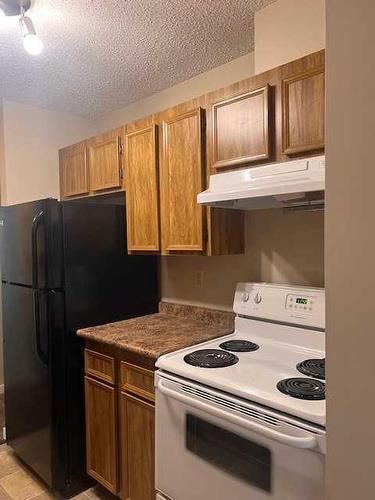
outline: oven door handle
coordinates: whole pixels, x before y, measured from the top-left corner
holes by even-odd
[[[157,385],[157,389],[160,393],[172,398],[180,402],[196,408],[196,409],[204,411],[214,416],[230,422],[247,430],[255,432],[265,437],[286,445],[291,446],[296,448],[311,449],[317,448],[318,444],[316,437],[312,435],[300,436],[295,436],[282,433],[264,426],[256,422],[242,418],[242,417],[228,413],[221,409],[213,406],[204,402],[179,393],[167,387],[159,380]]]

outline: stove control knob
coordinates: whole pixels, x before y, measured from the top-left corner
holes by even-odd
[[[242,295],[242,302],[247,302],[249,299],[249,293],[247,292],[243,292]]]
[[[255,304],[260,304],[262,300],[262,296],[257,292],[254,297],[254,299],[253,299]]]

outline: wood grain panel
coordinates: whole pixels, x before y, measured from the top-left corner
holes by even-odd
[[[154,372],[138,366],[136,366],[126,362],[121,362],[120,373],[121,389],[131,392],[137,395],[152,401],[155,399],[154,378]]]
[[[167,251],[200,251],[204,250],[203,219],[203,208],[197,204],[197,194],[202,191],[205,183],[205,175],[203,145],[204,145],[202,129],[203,123],[203,110],[199,108],[171,117],[163,122],[163,149],[162,176],[160,185],[161,195],[161,202],[164,206],[162,213],[165,218],[163,222],[164,238],[166,243],[165,247]]]
[[[270,138],[269,129],[269,86],[267,85],[261,88],[235,96],[213,104],[212,116],[213,120],[212,148],[213,154],[213,168],[240,166],[269,158],[269,142]]]
[[[89,191],[89,183],[86,148],[85,144],[81,143],[68,148],[63,149],[59,151],[60,186],[60,194],[61,198],[65,198],[80,195],[87,194]]]
[[[104,381],[111,384],[115,384],[115,361],[113,357],[109,356],[87,349],[85,349],[85,372],[86,374]]]
[[[122,462],[123,494],[122,498],[125,500],[155,500],[154,470],[155,440],[155,427],[154,406],[137,398],[122,392],[120,397],[121,403],[121,452]]]
[[[244,232],[245,234],[245,221],[244,212],[239,210],[234,210],[215,208],[210,208],[208,226],[208,244],[207,255],[222,255],[239,254],[244,253],[245,249]]]
[[[90,186],[92,191],[100,191],[108,189],[119,188],[122,181],[121,170],[120,147],[120,138],[117,136],[102,139],[99,137],[94,139],[89,149],[89,160]]]
[[[112,493],[116,494],[118,490],[118,455],[117,446],[118,442],[117,427],[117,408],[116,393],[114,388],[85,376],[86,429],[87,473],[95,479]]]
[[[126,194],[127,198],[127,227],[128,251],[156,251],[160,250],[159,235],[159,203],[157,134],[156,124],[148,127],[126,134],[125,139],[125,148],[127,188]]]
[[[324,65],[307,71],[301,74],[300,73],[282,81],[283,113],[283,152],[286,154],[293,154],[310,151],[318,150],[324,148],[324,121],[325,99],[325,78]]]

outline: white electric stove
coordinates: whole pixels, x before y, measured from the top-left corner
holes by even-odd
[[[252,283],[240,283],[237,287],[234,300],[235,329],[233,334],[162,356],[157,360],[156,387],[156,484],[159,494],[174,500],[190,500],[188,489],[197,473],[206,480],[195,485],[194,500],[234,498],[241,500],[251,495],[251,499],[320,500],[324,497],[325,413],[325,295],[323,289]]]

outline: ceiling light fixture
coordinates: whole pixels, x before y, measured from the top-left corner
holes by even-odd
[[[43,44],[37,34],[33,23],[30,17],[26,16],[25,14],[29,9],[31,5],[31,0],[0,0],[0,18],[2,15],[9,16],[20,16],[19,23],[23,38],[23,44],[25,49],[29,54],[36,55],[40,54],[43,49]]]
[[[22,9],[25,12],[30,8],[31,4],[31,0],[0,0],[0,10],[2,10],[6,17],[7,16],[19,16]]]

